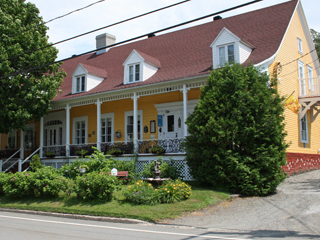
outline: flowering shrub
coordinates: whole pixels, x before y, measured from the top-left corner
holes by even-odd
[[[34,196],[38,197],[39,196],[50,196],[54,197],[58,196],[58,195],[61,189],[63,192],[66,188],[67,184],[67,180],[65,177],[61,176],[56,172],[55,168],[49,167],[46,167],[39,169],[31,175],[31,182],[33,186]]]
[[[3,187],[5,183],[7,180],[7,178],[11,178],[12,173],[8,172],[10,173],[0,173],[0,196],[4,194],[4,192]]]
[[[84,176],[79,176],[76,178],[76,182],[75,191],[79,197],[85,200],[94,199],[107,200],[107,201],[111,200],[112,196],[112,195],[118,184],[118,180],[115,176],[111,176],[107,173],[103,173],[94,172],[90,173],[89,173]]]
[[[126,196],[127,201],[132,202],[139,204],[150,204],[165,203],[169,203],[181,201],[186,199],[190,197],[191,193],[191,187],[187,184],[179,180],[168,180],[163,183],[158,189],[154,189],[152,185],[145,181],[140,180],[134,184],[127,187],[127,188],[124,192],[125,198]]]
[[[138,181],[134,184],[127,187],[124,191],[124,195],[129,202],[133,202],[139,204],[155,204],[159,203],[159,201],[157,197],[157,193],[151,184],[145,181],[139,180],[141,181]]]
[[[18,172],[14,174],[13,174],[8,178],[6,178],[3,186],[3,190],[5,194],[7,197],[18,198],[33,196],[32,177],[27,173],[22,172]]]
[[[159,187],[158,192],[158,197],[160,201],[160,202],[165,203],[179,202],[179,201],[187,199],[189,197],[191,193],[191,186],[185,183],[180,180],[171,181],[167,180],[169,181],[166,181]]]

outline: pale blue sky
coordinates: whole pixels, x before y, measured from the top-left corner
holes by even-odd
[[[113,27],[93,33],[77,39],[56,46],[59,50],[58,58],[62,59],[70,57],[74,54],[78,54],[95,49],[95,36],[107,32],[116,36],[118,42],[177,24],[183,22],[242,4],[252,0],[192,0],[185,3],[157,13]],[[159,8],[181,1],[181,0],[106,0],[87,9],[75,13],[47,24],[49,28],[48,34],[51,42],[55,42],[98,28],[150,11]],[[98,0],[29,0],[39,8],[41,17],[46,21],[74,10],[88,5]],[[309,26],[320,33],[319,9],[320,5],[320,0],[301,0]],[[245,12],[281,3],[288,0],[266,0],[223,14],[220,14],[224,18]],[[190,26],[212,21],[212,17],[184,26],[183,28]]]

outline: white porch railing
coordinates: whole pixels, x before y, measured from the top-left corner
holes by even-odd
[[[298,79],[299,83],[299,87],[300,93],[299,97],[311,97],[320,96],[320,88],[319,79],[320,77],[312,77],[314,78],[310,78]]]
[[[2,163],[0,167],[1,167],[1,171],[0,172],[2,171],[3,166],[5,166],[5,164],[10,164],[10,160],[22,150],[20,149],[15,152],[8,158],[4,161]],[[9,168],[8,168],[3,172],[5,172],[13,166],[16,162],[15,163],[9,166]]]

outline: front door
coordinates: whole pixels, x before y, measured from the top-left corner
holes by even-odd
[[[169,113],[165,113],[163,119],[163,127],[162,132],[159,137],[160,138],[178,138],[182,137],[182,132],[183,134],[182,127],[183,129],[182,119],[182,115],[180,111],[170,111]]]
[[[62,127],[49,127],[51,128],[46,128],[44,131],[44,145],[47,146],[62,145]]]

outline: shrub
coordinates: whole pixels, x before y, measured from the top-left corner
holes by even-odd
[[[160,155],[165,153],[165,149],[162,147],[158,145],[153,147],[150,149],[151,154],[152,153],[155,154]]]
[[[147,204],[152,205],[160,203],[169,203],[178,202],[186,199],[190,197],[191,193],[191,187],[187,184],[179,180],[168,180],[163,183],[158,189],[154,189],[152,185],[145,181],[140,180],[134,184],[127,187],[124,191],[124,195],[127,201],[136,203],[137,204]]]
[[[12,198],[21,198],[33,196],[32,176],[32,172],[28,173],[22,172],[18,172],[14,174],[11,174],[9,178],[6,178],[6,179],[3,186],[3,190],[6,196]]]
[[[75,192],[77,193],[77,196],[85,200],[89,200],[96,199],[108,201],[112,199],[112,195],[118,184],[118,180],[115,176],[111,176],[106,173],[92,172],[90,173],[89,173],[84,176],[78,176],[76,180]]]
[[[121,160],[121,161],[117,159],[111,159],[111,163],[110,168],[115,168],[119,171],[128,171],[129,175],[129,181],[135,180],[134,179],[136,175],[135,161],[129,161]],[[122,183],[126,183],[126,181],[119,181]]]
[[[11,172],[7,173],[2,172],[1,174],[0,172],[0,196],[4,194],[4,190],[3,189],[4,185],[9,177],[10,179],[12,174]]]
[[[39,169],[31,175],[31,180],[30,180],[32,184],[34,195],[35,196],[37,197],[42,196],[48,196],[57,197],[60,191],[62,191],[66,190],[67,183],[67,179],[59,174],[60,173],[57,173],[56,169],[52,167],[46,167]]]
[[[159,187],[158,192],[158,197],[160,202],[163,203],[169,203],[178,202],[186,199],[190,197],[191,193],[191,187],[187,184],[181,181],[182,180],[177,180],[173,181],[167,180]]]
[[[31,171],[35,172],[36,170],[44,167],[41,162],[40,159],[39,155],[37,154],[35,154],[32,158],[30,163],[30,167]]]
[[[137,204],[147,204],[152,205],[160,203],[158,198],[157,197],[157,193],[151,184],[145,181],[139,180],[141,181],[138,181],[134,184],[127,187],[124,191],[124,197],[125,195],[127,201],[136,203]]]
[[[184,144],[186,152],[186,158],[193,177],[203,184],[226,187],[229,191],[246,195],[263,195],[274,192],[276,188],[285,178],[285,174],[281,168],[286,162],[286,151],[287,145],[285,141],[283,99],[277,92],[277,79],[271,79],[265,74],[260,72],[252,66],[243,67],[237,63],[231,66],[227,65],[223,68],[214,70],[209,77],[207,85],[202,88],[199,102],[194,111],[186,121],[190,135],[186,137]]]
[[[76,150],[76,155],[81,156],[82,159],[88,152],[88,150],[82,149],[77,151]]]

